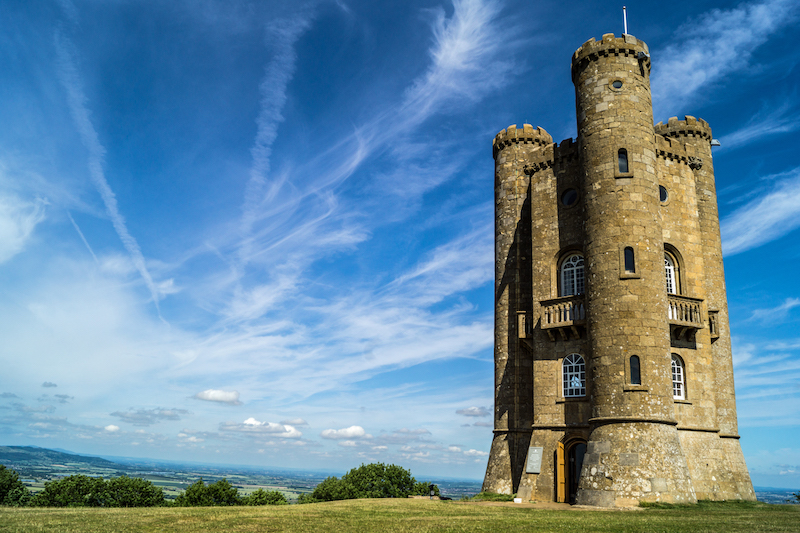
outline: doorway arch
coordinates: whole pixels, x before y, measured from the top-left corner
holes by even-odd
[[[558,482],[557,493],[557,501],[575,504],[581,471],[587,447],[587,441],[581,438],[570,438],[558,443],[557,478]]]

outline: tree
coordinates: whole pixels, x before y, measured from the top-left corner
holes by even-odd
[[[242,504],[252,506],[267,505],[287,505],[288,502],[285,496],[280,492],[276,490],[268,491],[261,488],[258,489],[242,499]]]
[[[189,487],[175,499],[175,506],[229,506],[242,504],[242,498],[238,495],[238,490],[234,487],[224,478],[208,485],[205,484],[201,478]]]
[[[104,481],[99,478],[94,478],[83,475],[72,475],[59,480],[46,482],[44,490],[36,494],[30,501],[30,505],[42,507],[98,507],[103,505]]]
[[[17,472],[12,469],[6,468],[5,465],[0,465],[0,505],[11,506],[23,506],[27,504],[31,497],[30,491],[19,479]]]
[[[126,476],[121,476],[105,482],[104,490],[102,499],[105,506],[112,507],[149,507],[163,505],[165,500],[163,491],[160,487],[156,487],[151,481],[140,478],[130,478]]]
[[[311,497],[320,500],[327,501],[358,498],[404,498],[412,494],[429,495],[429,483],[418,482],[411,475],[410,471],[396,465],[386,465],[382,463],[373,463],[352,469],[339,480],[335,477],[328,477],[316,487]],[[434,491],[438,496],[438,487],[434,486]]]

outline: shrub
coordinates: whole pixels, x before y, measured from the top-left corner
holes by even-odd
[[[12,469],[7,468],[3,465],[0,465],[0,505],[11,506],[23,506],[27,504],[31,497],[31,493],[19,479],[17,472]]]
[[[300,494],[297,501],[297,504],[304,504],[317,503],[322,501],[324,501],[313,497],[312,494]]]
[[[46,482],[44,490],[36,494],[30,501],[30,506],[45,507],[98,507],[104,504],[104,481],[100,478],[94,478],[83,475],[72,475],[59,480]]]
[[[121,476],[105,482],[103,497],[103,505],[110,507],[149,507],[163,505],[165,501],[163,490],[148,480],[140,478],[130,478],[126,476]]]
[[[327,501],[361,498],[404,498],[412,494],[429,495],[429,484],[416,481],[408,470],[396,465],[386,465],[382,463],[373,463],[352,469],[340,479],[330,476],[317,486],[311,495],[312,499]],[[438,487],[434,486],[435,494],[439,495]]]
[[[242,498],[238,495],[238,490],[234,487],[225,479],[218,480],[217,482],[206,485],[201,478],[189,487],[175,499],[174,505],[186,507],[203,506],[230,506],[242,504]]]
[[[242,503],[245,505],[255,506],[264,505],[287,505],[288,502],[285,496],[280,492],[275,490],[269,491],[268,492],[261,488],[258,489],[242,499]]]

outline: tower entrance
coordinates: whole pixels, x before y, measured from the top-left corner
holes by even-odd
[[[559,443],[557,453],[557,470],[556,474],[557,484],[557,501],[574,504],[576,499],[582,466],[587,447],[585,439],[572,439],[564,443]]]

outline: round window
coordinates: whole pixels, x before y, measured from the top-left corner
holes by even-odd
[[[568,207],[573,205],[577,202],[578,196],[578,192],[574,189],[571,188],[564,191],[562,195],[561,200],[564,205]]]
[[[616,89],[620,89],[622,87],[623,83],[621,80],[616,80],[612,82],[612,87]]]
[[[667,189],[663,186],[659,186],[660,201],[662,202],[662,203],[667,201],[668,197],[668,193]]]

